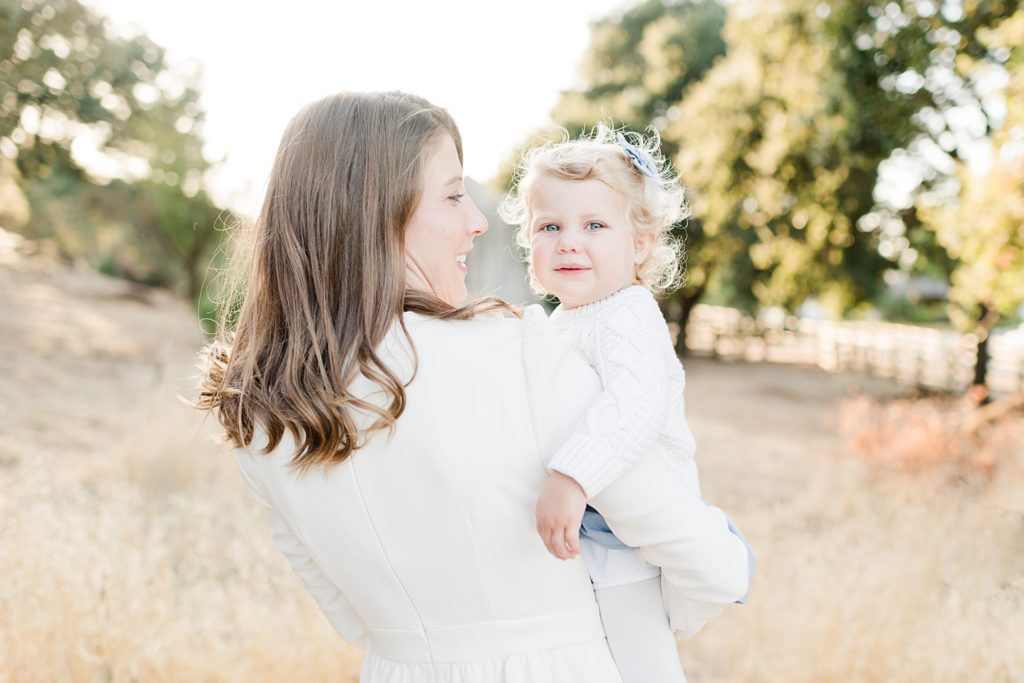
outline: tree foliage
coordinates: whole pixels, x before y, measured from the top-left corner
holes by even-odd
[[[914,212],[913,195],[939,190],[960,150],[956,140],[966,134],[953,115],[969,111],[983,122],[980,134],[992,129],[991,114],[984,108],[972,78],[962,72],[956,58],[966,53],[991,62],[994,57],[981,45],[980,32],[1002,18],[1014,3],[977,3],[969,15],[938,11],[935,3],[849,0],[813,5],[797,1],[757,5],[742,2],[731,15],[725,32],[729,52],[681,104],[682,116],[669,135],[680,142],[679,167],[698,193],[697,212],[703,219],[707,242],[725,242],[698,262],[728,275],[735,290],[749,295],[746,303],[794,307],[813,294],[838,315],[879,295],[885,270],[924,268],[927,257],[945,268],[949,264]],[[901,196],[885,200],[884,163],[903,151],[916,163],[922,177]]]
[[[679,115],[679,105],[689,88],[700,80],[726,50],[721,34],[727,12],[722,5],[711,0],[644,1],[619,13],[590,23],[591,43],[579,67],[578,87],[563,92],[552,113],[552,120],[572,137],[591,129],[600,121],[635,130],[653,128],[662,134],[663,152],[672,160],[678,148],[676,139],[663,134]],[[671,304],[676,308],[673,318],[684,325],[690,308],[703,295],[704,285],[691,279]],[[677,234],[686,233],[689,244],[703,244],[699,216],[674,229]],[[528,147],[554,139],[551,129],[534,133],[514,151],[513,159],[518,159]],[[510,161],[499,173],[494,183],[498,190],[511,188],[514,182],[514,161]],[[679,349],[684,352],[685,332],[680,335]]]
[[[619,13],[593,21],[590,26],[591,43],[579,64],[576,87],[562,92],[551,114],[552,122],[566,130],[571,138],[593,128],[598,121],[612,122],[635,130],[643,130],[651,126],[660,131],[665,129],[678,114],[677,106],[688,87],[698,81],[725,49],[720,33],[725,20],[725,9],[713,0],[684,0],[680,1],[644,0],[638,4]],[[555,140],[558,136],[548,129],[536,132],[520,143],[492,183],[497,190],[508,190],[514,182],[514,162],[527,149],[539,143]],[[665,139],[664,153],[671,158],[676,150],[674,140]]]
[[[612,120],[634,129],[643,129],[650,125],[663,131],[677,115],[677,106],[687,89],[702,78],[726,48],[720,34],[725,20],[725,8],[713,1],[676,1],[646,0],[620,14],[591,23],[591,44],[579,68],[581,87],[563,92],[552,114],[553,119],[573,133],[592,128],[598,120]],[[675,151],[674,140],[666,138],[665,155],[672,156]]]
[[[169,64],[164,49],[143,35],[121,36],[114,33],[105,19],[77,0],[0,0],[0,154],[14,161],[32,214],[21,229],[31,237],[53,239],[64,252],[119,274],[155,284],[173,285],[190,295],[196,295],[197,270],[220,240],[215,219],[221,212],[203,191],[203,175],[211,163],[204,157],[198,71]]]
[[[1024,302],[1024,10],[1019,10],[1012,16],[980,34],[987,54],[994,54],[1003,62],[1004,84],[997,90],[1005,103],[1005,122],[993,133],[993,163],[985,173],[975,172],[962,162],[957,168],[962,190],[954,202],[939,202],[925,195],[919,201],[928,224],[936,233],[939,241],[957,261],[951,280],[952,319],[960,329],[975,333],[979,340],[979,358],[983,359],[976,373],[976,382],[984,383],[985,344],[992,328],[1002,316],[1013,314]],[[962,60],[962,68],[971,73],[978,82],[994,76],[986,61],[969,56]]]
[[[554,121],[574,131],[610,118],[634,128],[657,127],[685,182],[694,192],[695,219],[687,226],[687,285],[668,306],[682,324],[690,306],[709,286],[721,300],[747,307],[775,305],[793,309],[813,295],[838,316],[881,295],[887,270],[947,276],[966,260],[968,251],[953,249],[949,233],[936,230],[937,213],[924,210],[926,203],[948,203],[958,195],[965,159],[1002,125],[998,97],[988,85],[998,73],[1020,74],[1022,66],[1011,57],[1022,40],[1008,28],[999,30],[1021,7],[1017,0],[835,0],[810,3],[798,0],[715,2],[649,0],[592,25],[592,42],[580,69],[581,86],[564,94],[552,113]],[[1007,201],[998,224],[1014,226],[1013,201]],[[1016,177],[1007,170],[999,176],[1009,196]],[[963,180],[965,194],[977,194],[976,180]],[[954,281],[979,282],[975,276],[956,275]]]

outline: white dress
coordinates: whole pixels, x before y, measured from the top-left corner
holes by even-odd
[[[547,475],[545,463],[601,390],[595,374],[545,322],[484,318],[468,321],[440,321],[414,314],[404,315],[419,360],[415,378],[407,389],[408,404],[391,437],[380,431],[342,465],[297,476],[287,466],[295,445],[288,434],[269,456],[258,453],[261,442],[235,453],[249,491],[264,505],[277,543],[338,634],[368,651],[361,673],[362,683],[552,683],[621,681],[607,646],[591,584],[582,560],[560,561],[549,555],[535,530],[534,504]],[[703,503],[650,492],[651,481],[672,478],[672,469],[657,461],[646,461],[606,487],[595,504],[622,540],[640,547],[647,559],[663,567],[663,582],[673,626],[686,634],[746,592],[745,550],[730,547],[729,533],[709,521],[706,537],[674,538],[672,528],[681,515],[705,514]],[[382,360],[402,376],[410,377],[412,357],[397,324],[379,350]],[[352,391],[379,402],[374,386],[360,379]],[[649,491],[641,510],[630,501],[639,485]],[[741,556],[744,568],[738,572],[735,559]]]

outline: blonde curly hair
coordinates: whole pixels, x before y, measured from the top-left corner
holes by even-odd
[[[685,200],[685,190],[660,151],[660,136],[652,127],[646,135],[613,128],[601,123],[588,134],[585,130],[578,139],[571,139],[567,131],[562,129],[562,140],[539,145],[527,151],[516,168],[515,188],[504,200],[499,210],[502,220],[518,227],[515,238],[517,244],[523,249],[530,268],[530,285],[541,296],[548,294],[533,273],[530,251],[531,195],[540,180],[546,177],[568,180],[600,180],[626,197],[632,226],[639,233],[655,233],[656,241],[646,258],[637,265],[636,281],[657,295],[678,288],[684,275],[684,254],[682,240],[671,234],[672,228],[691,215]],[[636,163],[619,140],[620,134],[639,154],[641,160]],[[638,163],[646,166],[647,172],[640,170]]]

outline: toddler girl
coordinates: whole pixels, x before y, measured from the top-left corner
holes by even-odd
[[[600,125],[591,136],[533,149],[521,163],[519,185],[501,209],[506,220],[519,225],[516,241],[528,250],[531,284],[538,293],[556,295],[561,303],[549,319],[569,339],[599,374],[604,390],[575,432],[550,461],[552,473],[537,502],[537,528],[551,553],[564,560],[582,553],[595,588],[611,650],[625,682],[685,681],[661,596],[659,570],[616,538],[599,514],[585,502],[642,458],[660,450],[678,467],[689,490],[684,494],[699,496],[699,481],[694,461],[695,443],[684,417],[684,374],[654,295],[676,286],[680,275],[680,243],[669,234],[672,227],[686,216],[683,188],[665,166],[657,135],[622,134]]]

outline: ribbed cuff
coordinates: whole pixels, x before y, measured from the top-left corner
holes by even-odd
[[[549,467],[574,479],[583,489],[588,499],[598,494],[627,469],[627,464],[603,444],[581,434],[573,434],[558,450],[549,463]]]

